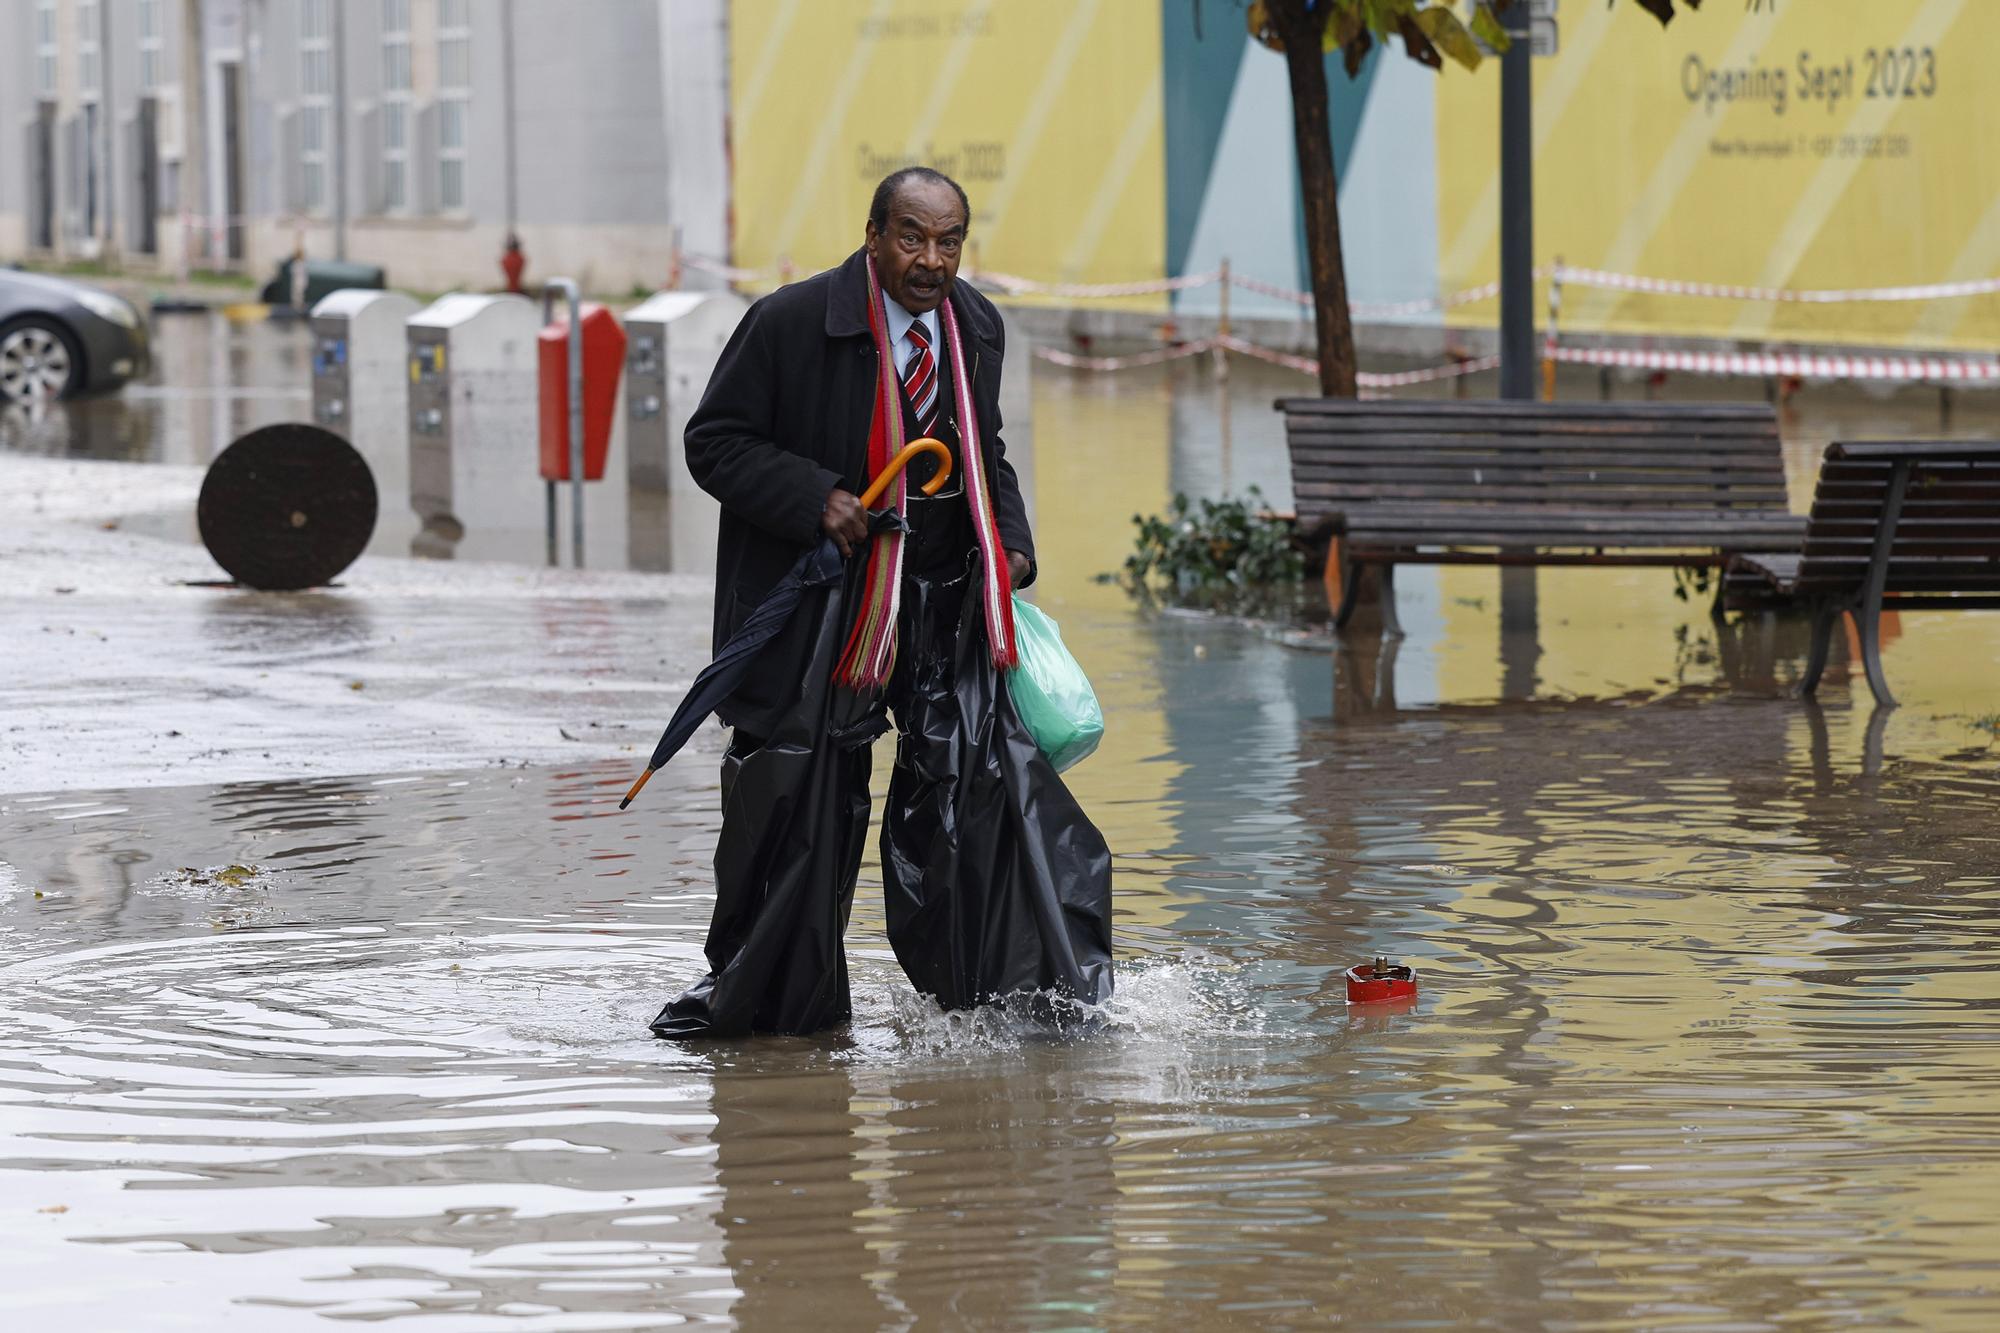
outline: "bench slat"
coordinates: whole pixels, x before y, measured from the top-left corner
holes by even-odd
[[[1452,485],[1389,482],[1303,481],[1294,483],[1295,498],[1302,504],[1308,498],[1317,501],[1426,501],[1529,505],[1561,501],[1589,503],[1610,508],[1630,506],[1713,508],[1718,501],[1755,507],[1784,509],[1788,499],[1782,487],[1767,485],[1700,488],[1681,481],[1673,487],[1610,485],[1537,486],[1529,483],[1467,483]]]
[[[1443,449],[1473,448],[1495,452],[1557,452],[1570,449],[1693,452],[1752,457],[1766,455],[1777,434],[1726,436],[1707,433],[1687,437],[1656,431],[1527,432],[1501,433],[1479,430],[1455,432],[1409,429],[1331,429],[1294,425],[1288,428],[1287,438],[1295,448],[1342,447],[1378,448],[1414,446]]]
[[[1590,421],[1749,421],[1775,424],[1775,414],[1769,404],[1737,402],[1616,403],[1558,402],[1488,399],[1375,400],[1364,403],[1351,399],[1293,397],[1276,400],[1275,407],[1288,415],[1435,420],[1465,419],[1503,421],[1514,419],[1559,423],[1574,419]]]
[[[1623,472],[1696,472],[1716,475],[1783,476],[1782,461],[1774,454],[1761,459],[1682,453],[1651,453],[1568,450],[1537,454],[1423,450],[1411,447],[1388,449],[1375,446],[1298,449],[1296,467],[1362,467],[1389,463],[1394,466],[1451,469],[1476,468],[1533,472],[1582,469]]]

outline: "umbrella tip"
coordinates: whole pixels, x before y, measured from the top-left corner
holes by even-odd
[[[633,784],[619,804],[620,811],[626,809],[650,779],[656,769],[650,767],[645,770]]]

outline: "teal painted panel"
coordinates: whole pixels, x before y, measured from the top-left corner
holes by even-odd
[[[1167,266],[1169,274],[1182,274],[1239,70],[1243,45],[1249,40],[1239,8],[1226,2],[1198,6],[1189,0],[1161,0],[1163,113],[1166,188]],[[1200,18],[1200,36],[1196,32],[1196,15]]]
[[[1183,274],[1215,163],[1216,154],[1249,38],[1239,8],[1227,3],[1197,5],[1191,0],[1161,0],[1165,176],[1166,257],[1169,274]],[[1338,52],[1327,56],[1329,112],[1337,179],[1344,179],[1383,52],[1376,47],[1353,79],[1348,78]],[[1300,289],[1307,287],[1303,212],[1293,219],[1300,267],[1295,276]],[[1196,33],[1196,12],[1200,12],[1201,34]]]

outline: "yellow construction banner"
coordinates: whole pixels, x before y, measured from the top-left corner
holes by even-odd
[[[886,173],[909,164],[931,165],[958,180],[969,193],[973,213],[968,260],[980,268],[1051,281],[1126,282],[1161,278],[1165,254],[1160,8],[1157,4],[1110,0],[880,0],[870,3],[732,0],[731,60],[734,256],[741,267],[809,273],[836,263],[860,244],[872,190]],[[1154,294],[1110,303],[1131,308],[1164,309],[1164,297]]]
[[[1682,14],[1665,30],[1633,3],[1566,0],[1558,6],[1559,54],[1533,61],[1536,261],[1692,282],[1788,289],[1872,289],[2000,278],[2000,160],[1983,137],[2000,119],[2000,83],[1985,66],[2000,46],[2000,4],[1992,0],[1770,0],[1756,8],[1722,2]],[[2000,343],[2000,295],[1796,302],[1564,288],[1563,328],[1772,341],[1991,350]],[[1497,60],[1471,75],[1447,69],[1437,84],[1440,284],[1448,292],[1492,280],[1498,272]],[[1491,301],[1455,310],[1452,322],[1491,324]]]

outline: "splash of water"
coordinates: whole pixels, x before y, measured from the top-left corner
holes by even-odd
[[[912,991],[898,979],[856,987],[857,1029],[887,1028],[899,1053],[924,1056],[993,1054],[1042,1044],[1101,1040],[1181,1046],[1195,1038],[1262,1033],[1265,1016],[1242,979],[1218,960],[1197,957],[1180,960],[1133,960],[1121,966],[1116,993],[1102,1005],[1090,1005],[1050,991],[1018,994],[971,1011],[944,1011],[931,996]]]

